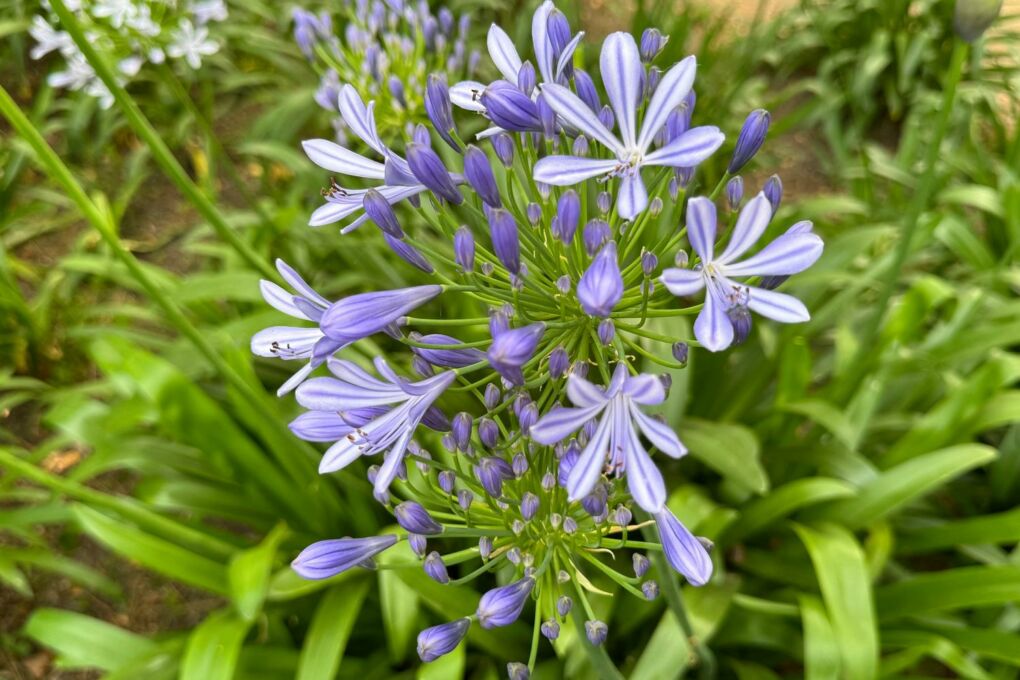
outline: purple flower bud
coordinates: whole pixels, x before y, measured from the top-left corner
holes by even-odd
[[[452,622],[431,627],[420,632],[417,639],[417,649],[420,659],[424,662],[431,662],[454,650],[465,637],[469,629],[471,621],[466,617]]]
[[[374,485],[379,471],[379,465],[373,465],[368,468],[366,476],[370,484]]]
[[[454,243],[455,261],[467,272],[472,271],[474,266],[475,246],[473,235],[469,227],[463,225],[455,232]]]
[[[645,575],[650,567],[650,561],[646,556],[640,553],[636,553],[632,555],[633,569],[636,577],[640,579]]]
[[[441,584],[447,584],[450,580],[446,566],[438,552],[432,551],[426,557],[423,565],[425,573],[432,579]]]
[[[599,219],[593,219],[586,224],[583,230],[583,239],[586,251],[590,256],[594,256],[609,238],[611,233],[609,225],[605,220]]]
[[[491,383],[486,386],[484,393],[484,404],[489,411],[499,405],[502,396],[498,387]]]
[[[532,357],[545,330],[544,324],[536,323],[524,327],[506,330],[495,335],[487,353],[490,364],[510,383],[516,385],[524,385],[522,366]]]
[[[526,521],[530,521],[538,511],[540,503],[538,496],[531,492],[526,492],[522,497],[520,508],[521,515]]]
[[[685,189],[690,185],[694,175],[694,168],[690,167],[685,168],[676,168],[676,179],[677,177],[679,187]]]
[[[733,328],[734,334],[733,345],[737,345],[742,344],[746,340],[750,333],[753,323],[749,308],[744,304],[738,303],[726,310],[727,316]]]
[[[529,222],[532,226],[537,226],[542,218],[542,208],[538,203],[531,202],[526,207],[526,212]]]
[[[557,279],[555,286],[560,293],[565,294],[569,293],[571,289],[571,281],[570,276],[565,274]]]
[[[519,662],[511,662],[507,664],[508,680],[530,680],[530,670],[526,664]]]
[[[380,192],[374,189],[369,189],[365,194],[363,200],[363,206],[368,217],[385,233],[397,238],[403,238],[404,233],[399,224],[392,206]]]
[[[566,617],[572,609],[572,599],[566,595],[562,595],[557,599],[556,606],[558,614],[562,617]]]
[[[563,12],[558,9],[553,9],[548,16],[547,24],[548,38],[553,48],[554,59],[558,59],[572,38],[569,22]]]
[[[648,601],[653,601],[659,596],[659,587],[656,581],[650,580],[645,582],[641,585],[641,589],[645,597]]]
[[[442,526],[435,521],[424,507],[415,501],[405,501],[395,506],[394,513],[399,525],[406,530],[412,533],[426,535],[434,535],[442,533]]]
[[[544,637],[551,641],[556,640],[559,635],[560,627],[558,623],[555,619],[548,619],[541,624],[541,632]]]
[[[597,334],[600,341],[604,346],[609,346],[612,342],[615,336],[615,325],[611,319],[605,319],[598,325]]]
[[[485,354],[478,349],[470,348],[445,350],[412,346],[412,351],[432,365],[450,368],[462,368],[485,360]],[[459,340],[450,336],[439,334],[420,335],[412,332],[411,339],[421,344],[434,345],[455,345],[464,344]]]
[[[520,428],[523,434],[527,435],[533,425],[538,421],[539,415],[537,404],[531,403],[524,407],[518,417]]]
[[[567,479],[571,471],[576,464],[580,454],[580,450],[576,442],[572,441],[568,446],[564,454],[559,460],[557,480],[560,486],[566,488]]]
[[[430,148],[420,143],[412,143],[407,146],[407,160],[413,176],[438,196],[456,205],[462,203],[463,199],[454,182],[439,156]]]
[[[725,189],[728,207],[733,211],[738,210],[743,199],[744,191],[744,182],[742,177],[738,175],[731,178],[727,183]]]
[[[654,517],[667,561],[679,573],[686,577],[693,586],[701,586],[708,582],[712,575],[713,565],[710,557],[705,547],[672,513],[668,508],[663,507]]]
[[[653,66],[648,69],[647,75],[645,79],[643,91],[645,97],[650,99],[654,93],[661,79],[662,71],[657,66]]]
[[[433,16],[426,16],[422,26],[422,34],[425,46],[427,51],[432,52],[436,51],[437,44],[438,22]]]
[[[678,268],[687,268],[689,261],[689,256],[687,252],[683,250],[681,250],[676,253],[674,260],[675,266]]]
[[[450,95],[445,76],[436,74],[430,74],[427,80],[424,96],[424,104],[426,113],[434,128],[448,145],[456,151],[460,152],[460,146],[451,135],[454,125]]]
[[[487,212],[493,247],[496,255],[507,270],[515,274],[520,273],[520,249],[517,225],[513,217],[508,211],[501,209],[492,209]]]
[[[499,438],[499,429],[496,423],[492,419],[484,418],[479,420],[478,429],[479,437],[484,445],[491,449],[497,445]]]
[[[502,205],[498,187],[488,158],[482,150],[469,144],[464,156],[464,173],[468,182],[486,204],[494,208],[498,208]]]
[[[519,519],[514,519],[511,524],[511,530],[515,536],[520,536],[523,532],[525,528],[525,525],[523,521]]]
[[[445,493],[449,494],[453,492],[456,480],[456,476],[454,472],[445,469],[438,474],[438,483],[440,487]]]
[[[457,498],[459,506],[464,510],[467,510],[471,505],[475,495],[469,490],[463,489],[457,492]]]
[[[607,638],[608,634],[608,626],[604,622],[597,620],[585,621],[585,633],[588,640],[592,645],[599,646],[603,644]]]
[[[614,522],[620,526],[628,526],[633,516],[630,509],[620,504],[615,511]]]
[[[471,414],[464,412],[460,412],[453,417],[452,424],[452,433],[457,447],[462,451],[466,451],[470,443],[473,420]]]
[[[771,204],[774,213],[779,210],[783,195],[783,185],[779,176],[774,174],[768,178],[763,188],[764,194]]]
[[[650,201],[648,209],[649,213],[651,217],[656,217],[661,214],[664,206],[662,199],[657,196]]]
[[[650,28],[643,31],[640,41],[640,55],[643,62],[648,63],[655,59],[667,43],[668,38],[655,28]]]
[[[771,119],[769,112],[763,109],[758,109],[750,113],[742,127],[728,169],[729,174],[735,175],[755,156],[762,146],[769,128]]]
[[[572,151],[573,155],[581,157],[587,157],[590,152],[590,144],[587,137],[583,135],[578,135],[574,140],[572,147]]]
[[[370,559],[393,545],[397,542],[397,535],[388,535],[360,538],[345,538],[320,541],[307,546],[291,563],[292,569],[305,579],[317,580],[327,578],[343,572]]]
[[[511,468],[515,477],[519,479],[528,471],[529,465],[527,457],[522,453],[516,453],[512,459],[511,464]],[[526,415],[530,409],[536,405],[530,404],[521,412]],[[522,414],[522,418],[527,417]]]
[[[412,359],[411,365],[414,371],[419,375],[426,378],[434,375],[434,370],[431,364],[421,357],[416,354]]]
[[[566,372],[570,362],[568,354],[564,348],[561,346],[555,349],[550,353],[548,363],[550,376],[556,379],[560,378]]]
[[[522,92],[530,97],[535,90],[535,85],[538,81],[535,75],[535,68],[530,61],[525,61],[517,73],[517,86]]]
[[[479,539],[478,545],[480,557],[484,560],[488,560],[493,548],[493,538],[488,536],[484,536]]]
[[[454,17],[450,9],[446,7],[442,7],[438,12],[438,20],[441,31],[448,37],[452,37],[454,28]]]
[[[423,124],[419,124],[414,127],[412,133],[412,141],[427,147],[431,148],[431,137],[428,129]]]
[[[581,69],[575,69],[574,74],[574,82],[576,91],[578,96],[593,112],[598,113],[602,107],[600,99],[595,85],[590,75]]]
[[[390,248],[395,253],[402,259],[423,272],[431,274],[435,271],[432,266],[420,251],[404,241],[394,237],[387,233],[383,235],[385,241]]]
[[[576,521],[573,517],[568,516],[564,518],[563,523],[563,531],[568,534],[572,534],[576,532],[578,528],[578,525]]]
[[[505,167],[508,168],[512,166],[514,154],[514,143],[510,135],[504,133],[500,133],[491,138],[491,142],[496,155]]]
[[[672,345],[672,354],[676,361],[682,364],[686,364],[689,356],[689,347],[688,343],[678,341]]]
[[[579,280],[577,287],[577,296],[583,310],[592,317],[608,317],[623,295],[624,285],[617,261],[616,243],[611,241],[605,245]]]
[[[658,266],[658,257],[652,252],[647,250],[642,252],[641,257],[641,264],[643,273],[647,276],[650,276],[654,273]]]
[[[598,112],[597,116],[600,122],[609,129],[613,129],[615,122],[615,117],[612,109],[607,104]]]
[[[543,490],[547,491],[551,491],[554,487],[556,483],[556,479],[554,475],[550,472],[546,472],[542,477],[540,483]]]
[[[388,79],[387,84],[390,93],[393,98],[400,107],[406,109],[407,105],[404,85],[400,78],[392,74]]]
[[[554,138],[556,134],[556,113],[549,105],[544,97],[540,94],[536,101],[536,105],[539,119],[544,137],[550,140]]]
[[[424,557],[427,546],[427,540],[425,536],[419,534],[411,533],[408,536],[408,543],[412,550],[419,558]]]
[[[502,494],[502,487],[504,480],[512,479],[514,475],[511,466],[501,458],[490,456],[481,459],[475,469],[476,476],[487,493],[494,498],[499,498]]]
[[[557,203],[556,222],[558,229],[558,236],[563,243],[569,245],[572,241],[577,229],[580,217],[580,200],[576,191],[568,188],[560,197]]]
[[[486,629],[508,625],[516,621],[519,617],[535,584],[535,578],[527,577],[508,585],[492,589],[485,593],[480,600],[477,608],[476,615],[481,626]]]
[[[606,510],[606,499],[604,494],[592,493],[582,498],[581,504],[584,509],[590,516],[595,517],[602,515]]]
[[[542,128],[537,106],[531,98],[515,85],[503,80],[499,80],[486,87],[479,100],[485,108],[486,114],[493,123],[507,131],[522,132],[540,132]]]

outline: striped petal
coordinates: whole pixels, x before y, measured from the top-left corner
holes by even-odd
[[[815,263],[821,255],[824,247],[821,238],[811,233],[795,233],[781,235],[756,254],[741,262],[725,266],[724,271],[727,276],[785,276],[800,273]]]
[[[667,495],[663,478],[661,473],[647,452],[641,445],[637,435],[632,426],[628,426],[627,437],[625,452],[625,463],[628,488],[637,505],[648,512],[653,513],[659,511],[665,503]]]
[[[696,58],[689,56],[673,66],[662,77],[645,111],[640,134],[637,143],[639,149],[645,150],[650,147],[655,136],[665,124],[670,113],[681,105],[693,86],[696,73]]]
[[[567,386],[567,394],[571,402],[576,406],[584,408],[598,406],[604,406],[607,401],[607,397],[601,389],[585,379],[573,373],[571,373],[568,379]]]
[[[483,112],[485,108],[479,100],[480,95],[485,89],[485,84],[475,81],[462,81],[449,88],[449,92],[451,101],[455,106],[466,110],[478,112]]]
[[[642,88],[643,70],[637,45],[633,37],[629,33],[617,32],[609,35],[604,41],[600,59],[601,74],[606,92],[616,116],[623,145],[630,150],[636,147],[636,114]]]
[[[570,501],[579,500],[591,492],[599,478],[605,463],[607,449],[610,441],[611,425],[613,418],[613,405],[610,405],[600,421],[591,438],[568,475],[567,485]]]
[[[751,286],[746,286],[749,296],[747,305],[750,309],[763,316],[782,323],[798,323],[810,320],[810,314],[805,305],[798,299],[790,295]]]
[[[688,269],[670,268],[663,271],[660,280],[672,294],[680,297],[692,295],[702,289],[705,286],[704,277],[701,272]]]
[[[512,41],[505,31],[495,24],[491,24],[487,38],[487,45],[491,59],[504,78],[512,83],[516,83],[522,63],[521,59]]]
[[[333,142],[323,139],[304,140],[301,145],[309,159],[321,168],[345,175],[372,179],[383,179],[385,175],[385,168],[382,164],[364,157]]]
[[[530,427],[529,435],[533,440],[545,445],[553,445],[565,439],[580,428],[583,424],[595,416],[602,408],[602,404],[585,408],[555,408]]]
[[[386,148],[378,134],[373,113],[374,103],[370,103],[367,107],[354,87],[348,84],[341,88],[338,103],[340,113],[344,121],[359,138],[367,145],[383,156],[386,152]]]
[[[556,80],[553,71],[555,55],[554,48],[548,34],[548,19],[555,6],[550,0],[545,0],[534,13],[532,23],[532,34],[536,61],[543,81],[550,82]]]
[[[714,247],[717,225],[717,213],[715,205],[710,199],[703,197],[696,197],[689,200],[687,214],[687,237],[693,249],[705,265],[713,260]]]
[[[583,101],[567,88],[554,83],[544,83],[541,87],[542,94],[546,102],[564,122],[593,139],[597,140],[617,155],[622,152],[622,146],[613,133],[601,122],[597,116]]]
[[[310,358],[313,346],[324,336],[318,327],[306,328],[279,326],[274,326],[258,332],[251,338],[251,352],[257,356],[276,358],[287,360]]]
[[[676,138],[665,146],[645,156],[643,164],[687,168],[696,166],[709,157],[721,146],[725,139],[725,135],[715,126],[702,126],[687,131]]]
[[[683,457],[687,453],[687,449],[682,443],[674,431],[666,424],[641,412],[636,406],[631,405],[631,415],[644,435],[654,446],[667,455],[676,459]]]
[[[648,194],[642,178],[639,171],[622,175],[616,205],[619,216],[625,220],[631,220],[644,211],[648,204]]]
[[[756,243],[764,232],[772,218],[773,212],[771,204],[762,192],[751,199],[741,211],[736,222],[730,241],[718,261],[725,264],[740,256]]]
[[[534,179],[539,182],[556,186],[570,186],[594,177],[607,174],[613,170],[617,165],[616,161],[556,155],[558,156],[548,156],[539,160],[534,167]]]
[[[694,332],[696,339],[707,349],[714,352],[724,350],[732,344],[734,336],[733,327],[726,312],[726,306],[720,295],[713,287],[709,287],[703,308],[695,321]]]
[[[297,292],[312,301],[324,307],[328,307],[330,302],[320,295],[291,267],[281,259],[278,258],[275,263],[278,271],[284,280]]]

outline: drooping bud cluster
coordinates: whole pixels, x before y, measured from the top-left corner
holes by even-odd
[[[402,143],[384,144],[376,126],[384,105],[365,103],[366,92],[346,83],[338,92],[339,111],[366,154],[323,139],[304,142],[311,161],[337,175],[310,221],[317,226],[340,223],[343,234],[371,221],[419,285],[329,300],[283,263],[278,266],[291,291],[266,281],[262,294],[273,307],[310,325],[266,329],[252,339],[258,355],[303,360],[303,366],[284,386],[306,410],[290,427],[305,440],[327,443],[320,471],[336,472],[367,456],[375,498],[392,512],[402,533],[374,539],[341,539],[296,560],[295,569],[319,578],[359,565],[398,540],[407,540],[426,574],[439,584],[483,583],[475,614],[421,631],[418,655],[428,662],[454,649],[473,625],[498,629],[533,611],[535,636],[555,641],[575,605],[583,623],[577,632],[596,646],[605,643],[610,627],[594,615],[589,599],[597,581],[644,601],[655,599],[666,573],[653,574],[644,550],[662,550],[668,564],[694,586],[709,582],[714,571],[707,541],[698,538],[668,510],[668,483],[656,463],[688,451],[669,423],[650,412],[665,404],[671,382],[659,369],[682,369],[693,350],[722,351],[753,333],[752,312],[786,324],[808,319],[801,301],[773,289],[817,260],[823,245],[808,223],[798,223],[759,249],[783,196],[778,177],[748,198],[738,172],[758,154],[770,121],[766,111],[752,113],[735,145],[730,171],[710,180],[698,166],[725,141],[719,128],[693,125],[695,58],[659,70],[653,63],[668,37],[647,31],[640,43],[626,33],[611,34],[602,46],[599,80],[574,63],[578,40],[561,12],[545,1],[533,17],[534,62],[523,59],[503,29],[491,27],[487,46],[501,79],[489,84],[430,79],[426,96],[430,127],[420,126]],[[380,345],[405,348],[369,366],[346,357],[348,344],[381,333]],[[651,318],[677,321],[694,316],[693,337],[677,322],[669,333],[650,328]],[[472,116],[489,126],[473,140],[459,123]],[[636,540],[635,531],[655,525],[661,543]],[[529,677],[529,666],[510,660],[510,677]],[[716,202],[724,192],[730,210],[720,214]],[[332,377],[309,377],[322,364]]]
[[[122,85],[139,74],[146,65],[179,64],[198,71],[204,59],[217,53],[221,47],[221,39],[214,35],[216,23],[225,21],[229,14],[224,0],[191,0],[187,2],[170,3],[160,0],[133,0],[129,2],[73,2],[66,0],[64,5],[89,27],[88,40],[99,50],[110,57],[117,67],[117,77]],[[50,11],[33,17],[29,32],[35,43],[30,52],[32,59],[40,59],[52,53],[59,54],[64,62],[64,68],[51,73],[47,80],[51,87],[82,92],[98,100],[102,109],[113,105],[112,95],[67,32],[61,30],[57,15],[46,2],[41,7]]]

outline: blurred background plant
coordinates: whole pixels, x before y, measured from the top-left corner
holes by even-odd
[[[294,40],[290,10],[269,2],[230,3],[228,20],[215,26],[222,44],[196,71],[141,68],[105,111],[93,96],[52,90],[46,78],[65,67],[56,54],[32,61],[31,17],[48,10],[22,0],[0,0],[0,84],[4,86],[0,181],[0,664],[13,677],[74,677],[77,669],[119,678],[499,677],[528,641],[523,627],[499,638],[473,628],[468,645],[426,667],[413,659],[414,636],[424,625],[474,610],[475,594],[429,581],[419,567],[350,572],[324,582],[302,582],[286,566],[299,549],[317,538],[376,533],[383,521],[363,474],[318,477],[315,451],[285,429],[295,405],[270,396],[286,369],[250,358],[247,339],[276,318],[259,303],[258,279],[272,277],[270,253],[317,277],[309,282],[327,296],[414,283],[377,238],[305,227],[322,179],[298,149],[300,138],[327,135],[333,115],[314,104],[319,78]],[[699,54],[699,101],[732,135],[749,109],[765,106],[776,121],[757,168],[779,168],[785,185],[781,224],[808,217],[827,241],[826,256],[797,284],[814,317],[805,327],[754,326],[755,340],[722,356],[693,352],[688,369],[674,372],[668,415],[698,462],[665,470],[674,512],[697,533],[714,539],[719,577],[704,589],[682,589],[695,631],[715,660],[697,669],[679,623],[663,602],[614,608],[616,598],[597,599],[610,628],[609,655],[627,677],[660,679],[700,674],[743,678],[1016,677],[1020,666],[1020,357],[1020,267],[1020,135],[1016,130],[1018,37],[1008,15],[967,51],[954,41],[952,0],[808,0],[782,7],[646,1],[632,12],[595,2],[562,9],[590,33],[654,26],[670,36],[666,58]],[[475,18],[469,45],[480,45],[490,18],[518,26],[517,41],[527,42],[529,6],[464,2],[449,9]],[[541,661],[537,677],[592,677],[580,641],[565,656]],[[363,342],[355,350],[371,357],[381,349]]]

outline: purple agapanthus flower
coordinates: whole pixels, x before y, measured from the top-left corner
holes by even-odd
[[[258,356],[278,358],[286,360],[310,360],[277,390],[278,397],[290,392],[308,376],[317,364],[311,361],[316,347],[326,338],[319,325],[324,313],[333,304],[319,294],[290,266],[278,259],[275,264],[283,279],[297,292],[292,294],[276,284],[265,280],[260,282],[261,293],[266,302],[276,309],[292,317],[316,323],[314,327],[273,326],[256,333],[251,340],[251,351]]]
[[[535,11],[532,21],[532,32],[535,57],[542,82],[547,83],[558,82],[569,67],[574,53],[585,33],[579,32],[564,44],[562,28],[567,22],[551,0],[546,0]],[[492,24],[488,33],[487,46],[491,59],[505,81],[516,85],[521,82],[520,75],[524,62],[508,34],[499,26]],[[477,81],[463,81],[450,88],[450,95],[454,104],[463,109],[479,112],[486,111],[480,97],[487,86]],[[481,134],[486,135],[499,131],[494,129]],[[536,91],[528,94],[531,98],[537,95]],[[569,25],[565,31],[569,36]]]
[[[733,281],[733,277],[760,276],[787,276],[804,271],[820,257],[824,244],[817,235],[799,227],[781,235],[756,254],[741,261],[735,261],[755,244],[768,226],[773,214],[772,205],[763,193],[759,193],[740,212],[729,243],[720,255],[716,256],[714,251],[717,223],[716,207],[711,200],[701,197],[692,198],[688,204],[687,221],[688,239],[702,263],[694,269],[671,268],[664,271],[661,280],[674,296],[692,295],[704,287],[707,291],[704,305],[694,325],[695,338],[710,351],[721,351],[734,342],[733,310],[750,310],[781,323],[805,322],[811,318],[808,310],[800,300],[789,295]]]
[[[616,158],[606,159],[556,155],[543,158],[534,166],[535,181],[558,186],[572,185],[597,176],[620,176],[621,182],[617,203],[618,214],[625,219],[632,219],[647,207],[648,195],[640,172],[644,166],[693,167],[708,158],[724,141],[724,135],[714,126],[697,127],[684,132],[659,149],[650,151],[656,136],[665,125],[671,112],[677,109],[689,94],[695,78],[696,62],[694,57],[685,58],[664,74],[646,109],[640,130],[637,124],[637,112],[641,97],[644,72],[636,42],[630,34],[619,32],[610,35],[603,44],[600,63],[602,78],[619,127],[620,137],[616,136],[581,99],[565,87],[554,83],[543,83],[541,91],[549,105],[565,123],[608,148]]]
[[[541,444],[552,445],[560,442],[587,422],[602,415],[594,432],[567,476],[566,485],[571,500],[579,500],[591,493],[604,469],[626,474],[631,494],[640,507],[651,513],[659,512],[666,500],[666,491],[663,478],[640,441],[638,430],[654,445],[664,453],[674,458],[681,458],[687,451],[674,432],[667,425],[643,413],[637,405],[654,405],[662,403],[666,396],[665,386],[658,377],[644,374],[630,377],[624,364],[618,364],[609,385],[604,390],[573,373],[568,380],[567,393],[574,408],[560,407],[552,410],[531,427],[530,436]]]
[[[299,387],[296,394],[298,403],[312,411],[344,412],[351,410],[386,406],[390,408],[339,440],[325,452],[319,466],[319,473],[325,473],[340,470],[361,456],[368,456],[388,450],[374,483],[376,493],[385,492],[396,475],[417,427],[428,415],[435,401],[456,378],[454,371],[447,371],[418,382],[411,382],[395,373],[382,358],[375,358],[375,368],[386,380],[378,379],[351,362],[343,360],[331,360],[328,367],[336,377],[314,378]]]
[[[374,114],[374,102],[365,105],[357,91],[350,85],[344,85],[340,90],[338,103],[341,116],[352,132],[384,159],[382,164],[325,139],[306,140],[302,144],[307,155],[315,164],[329,171],[348,176],[381,181],[374,189],[392,205],[426,191],[427,187],[415,177],[406,160],[384,144],[378,134]],[[335,223],[360,212],[356,218],[342,229],[340,233],[348,233],[369,219],[363,208],[366,189],[348,189],[334,183],[324,194],[326,203],[314,211],[309,222],[312,227]],[[451,182],[460,183],[462,178],[451,175]]]

